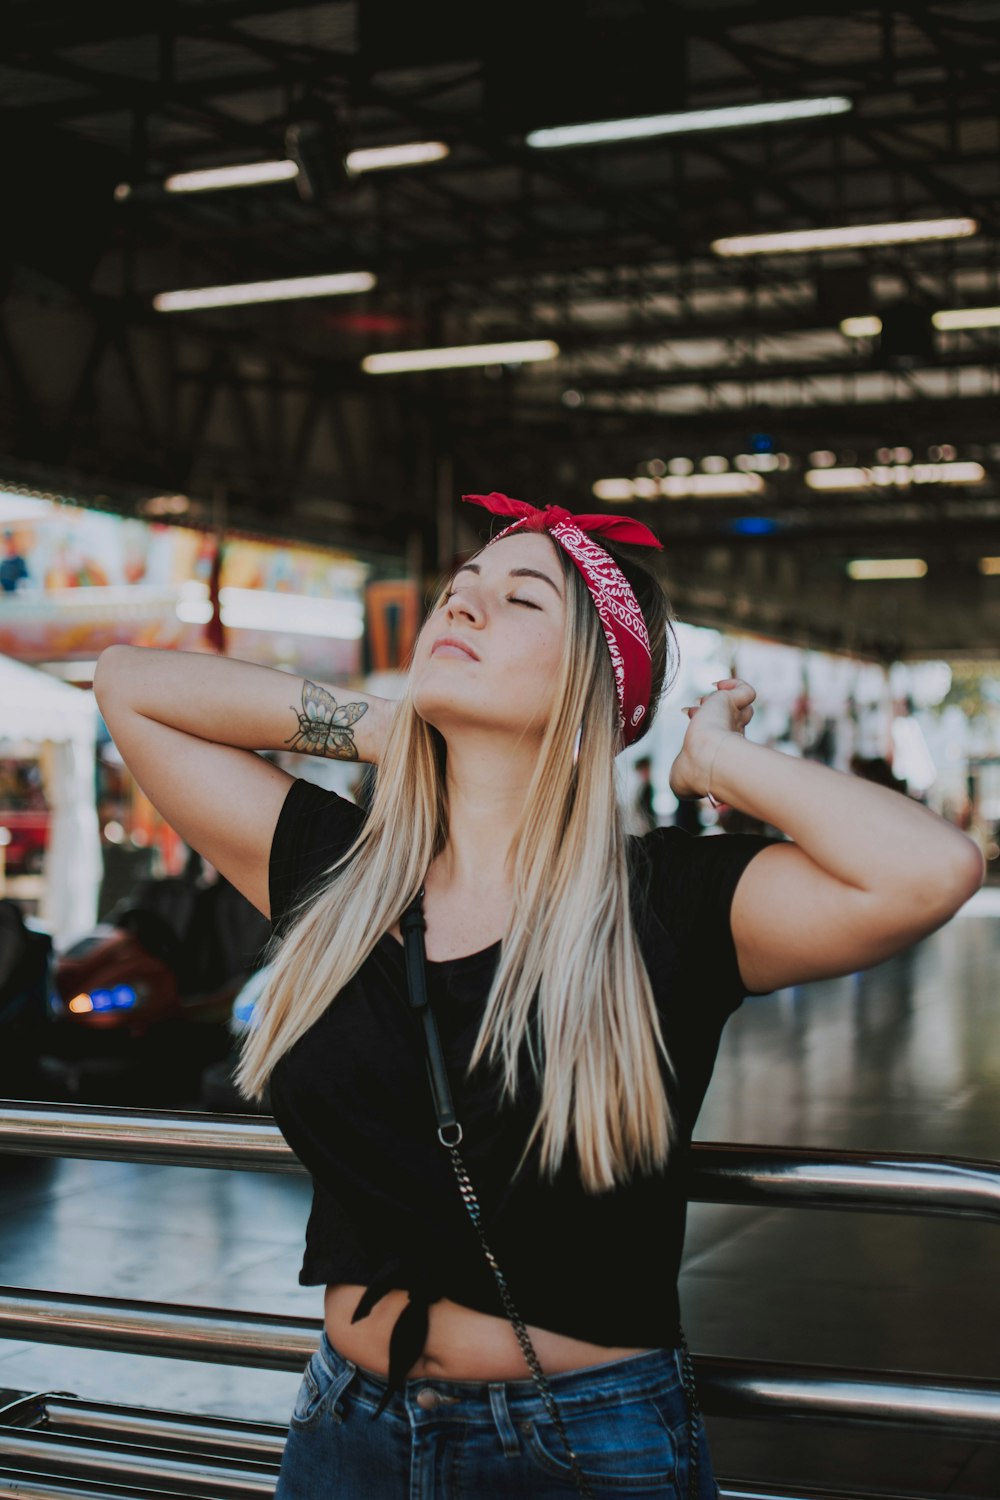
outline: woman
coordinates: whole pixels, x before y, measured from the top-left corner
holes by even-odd
[[[669,607],[652,573],[624,543],[660,544],[627,518],[573,516],[496,496],[467,497],[515,521],[454,572],[425,619],[399,704],[301,682],[302,708],[290,704],[288,676],[243,662],[117,647],[102,654],[94,686],[125,762],[170,823],[273,921],[272,970],[236,1075],[247,1097],[260,1098],[267,1083],[277,1124],[314,1179],[301,1284],[325,1284],[324,1325],[291,1414],[275,1500],[485,1496],[569,1496],[583,1479],[592,1495],[718,1496],[703,1425],[691,1421],[676,1285],[685,1224],[684,1159],[726,1020],[746,995],[870,966],[942,925],[983,881],[984,861],[971,840],[925,808],[872,784],[746,741],[754,688],[729,679],[695,706],[669,782],[679,798],[715,796],[787,834],[695,838],[673,827],[626,839],[615,794],[614,755],[649,729],[667,674]],[[436,1133],[421,1031],[409,1007],[399,917],[423,885],[428,981],[464,1137],[463,1152],[493,1250],[562,1416],[579,1474],[536,1388]],[[247,752],[289,743],[313,753],[380,764],[368,812]]]

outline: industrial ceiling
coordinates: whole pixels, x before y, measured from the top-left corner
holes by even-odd
[[[0,256],[0,482],[73,495],[129,513],[344,544],[431,571],[477,541],[482,520],[457,515],[457,495],[496,488],[543,505],[635,511],[664,538],[664,574],[679,617],[875,657],[997,653],[1000,577],[980,561],[1000,552],[997,326],[937,328],[935,315],[1000,305],[1000,4],[990,0],[908,5],[661,3],[657,0],[509,0],[489,12],[463,2],[404,7],[393,1],[144,0],[140,5],[7,0],[0,78],[4,233]],[[848,102],[810,119],[712,128],[551,149],[532,147],[531,131],[567,124],[826,98]],[[724,255],[715,242],[737,236],[949,218],[975,226],[957,237],[790,253]],[[372,289],[345,296],[164,313],[152,301],[163,291],[340,273],[370,272]],[[557,358],[393,375],[368,374],[361,361],[373,353],[535,339],[555,340]],[[231,164],[296,159],[297,176],[248,188],[177,193],[164,186],[172,175]],[[348,153],[418,141],[442,142],[448,153],[418,166],[349,172]],[[923,577],[859,583],[846,570],[855,558],[922,558]],[[749,475],[747,494],[687,494],[686,476]],[[815,480],[823,466],[865,476],[853,490]],[[840,325],[858,317],[881,322],[881,333],[851,336]]]

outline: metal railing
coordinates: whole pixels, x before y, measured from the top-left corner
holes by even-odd
[[[0,1495],[42,1500],[179,1495],[244,1500],[273,1494],[287,1427],[80,1399],[68,1391],[28,1392],[0,1406]],[[991,1162],[904,1154],[695,1143],[687,1192],[692,1201],[1000,1220],[1000,1166]],[[898,1428],[1000,1442],[1000,1384],[980,1379],[695,1356],[700,1403],[707,1415],[836,1422],[839,1426]],[[0,1337],[269,1369],[300,1370],[316,1346],[322,1323],[318,1320],[0,1286]],[[270,1117],[6,1101],[0,1106],[0,1152],[305,1174]],[[725,1500],[836,1500],[837,1490],[723,1483]]]

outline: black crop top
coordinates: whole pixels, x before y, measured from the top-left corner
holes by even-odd
[[[537,1089],[526,1066],[524,1094],[511,1106],[482,1064],[470,1080],[464,1077],[501,946],[427,966],[429,998],[437,1017],[458,1117],[463,1126],[462,1153],[482,1207],[484,1230],[525,1323],[604,1346],[675,1347],[680,1341],[677,1285],[686,1221],[683,1174],[688,1145],[714,1066],[723,1025],[749,992],[738,971],[729,920],[731,897],[742,871],[758,851],[780,840],[755,834],[697,836],[669,826],[628,840],[631,894],[640,940],[676,1073],[682,1137],[664,1170],[595,1196],[582,1190],[570,1151],[555,1182],[542,1183],[528,1165],[514,1183],[513,1173],[538,1108]],[[448,1154],[437,1139],[421,1025],[409,1008],[402,944],[386,932],[360,969],[314,1024],[279,1060],[270,1077],[271,1108],[281,1133],[313,1179],[313,1195],[299,1284],[358,1283],[367,1288],[352,1319],[357,1322],[391,1288],[407,1289],[410,1296],[391,1334],[387,1394],[399,1388],[425,1345],[428,1304],[442,1297],[495,1316],[506,1314],[459,1190]],[[276,825],[268,870],[272,923],[280,927],[289,903],[352,843],[365,813],[330,790],[298,778],[289,789]]]

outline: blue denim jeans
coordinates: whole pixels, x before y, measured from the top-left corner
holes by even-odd
[[[376,1421],[371,1419],[387,1382],[336,1352],[324,1330],[305,1370],[290,1419],[274,1500],[516,1500],[565,1500],[577,1492],[563,1444],[532,1379],[487,1382],[423,1377],[408,1380]],[[686,1500],[689,1463],[687,1407],[679,1348],[656,1350],[547,1377],[570,1439],[597,1500],[634,1496],[660,1500]],[[703,1420],[698,1431],[699,1500],[719,1500]]]

